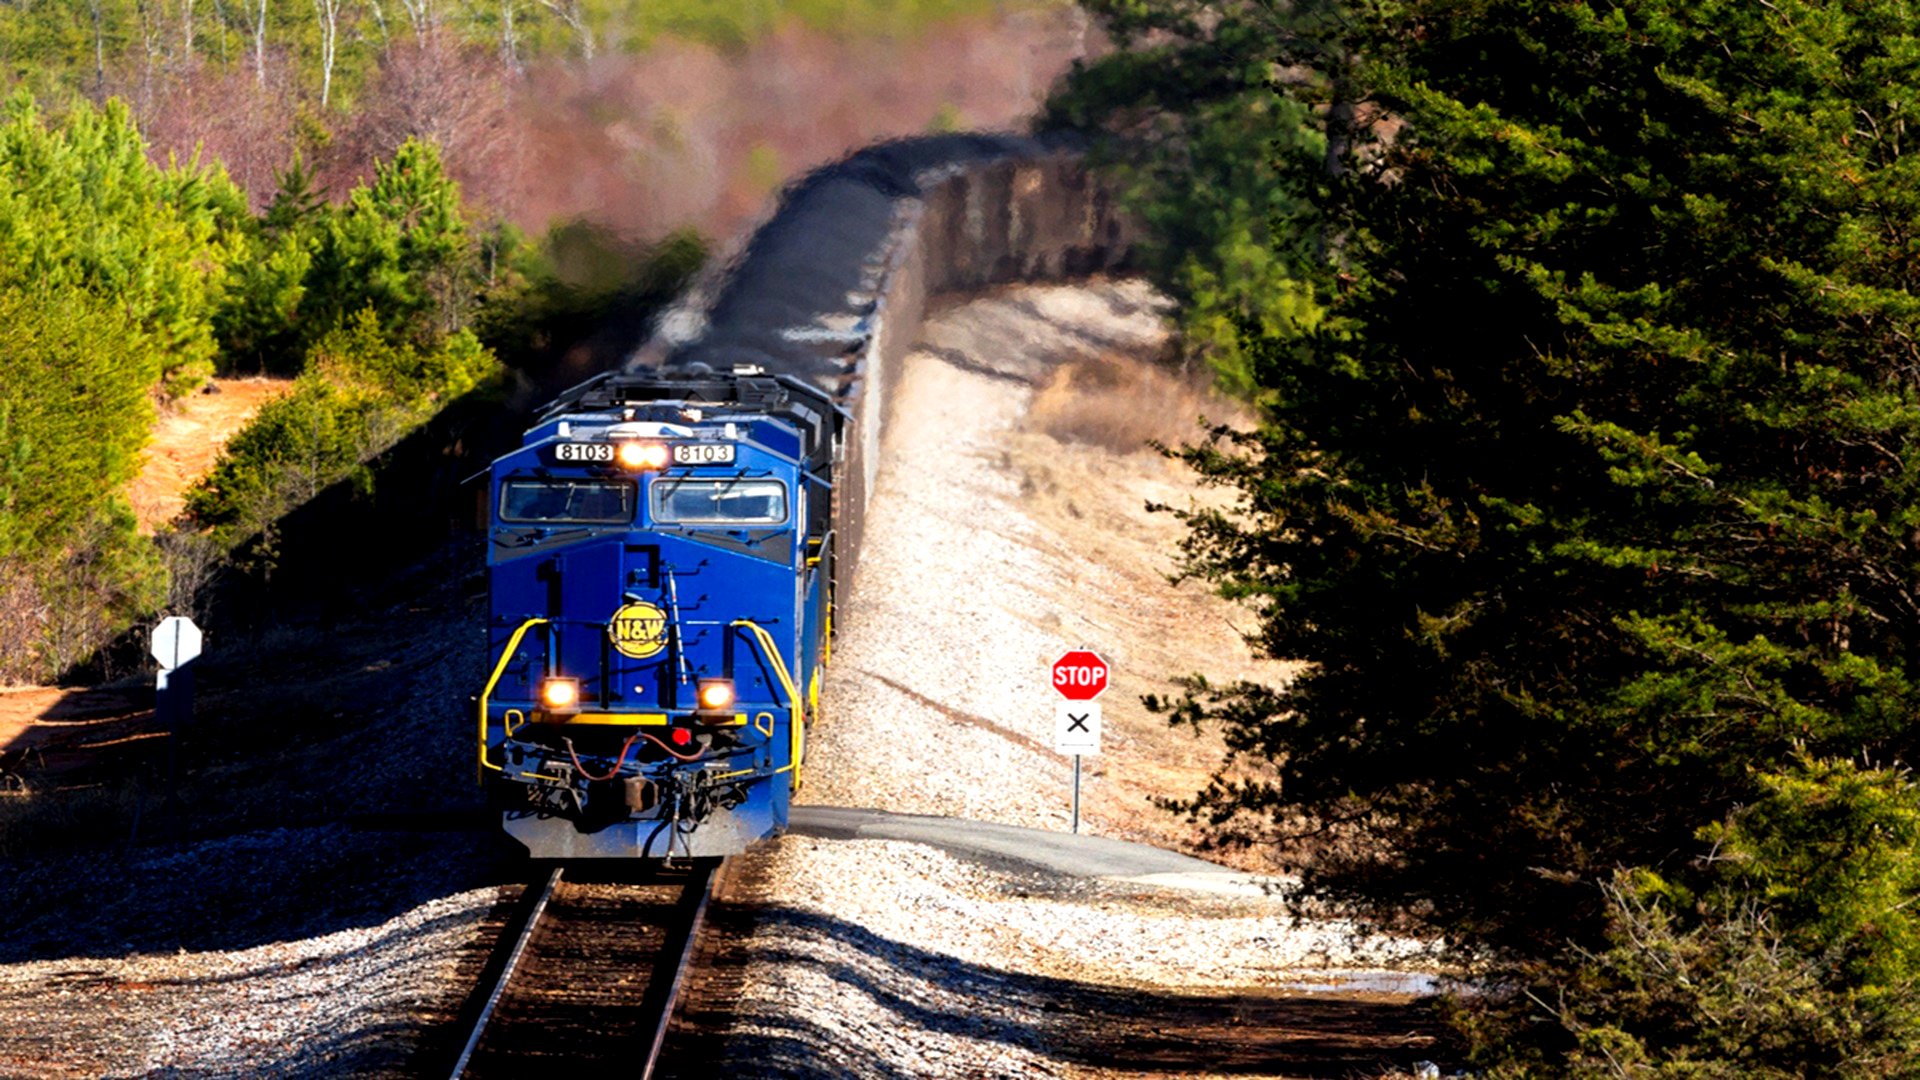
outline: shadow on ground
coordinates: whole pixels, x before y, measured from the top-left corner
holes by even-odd
[[[1095,1066],[1169,1077],[1209,1074],[1345,1078],[1408,1070],[1417,1061],[1446,1056],[1442,1028],[1427,1007],[1403,997],[1291,993],[1253,989],[1222,992],[1156,991],[1000,970],[893,941],[847,921],[788,907],[745,905],[716,913],[715,928],[737,932],[753,925],[756,940],[777,945],[728,947],[710,959],[710,985],[689,1001],[685,1039],[706,1039],[721,1057],[697,1056],[699,1067],[666,1074],[679,1080],[734,1071],[763,1077],[822,1078],[856,1075],[883,1080],[903,1080],[942,1072],[936,1059],[908,1065],[873,1054],[873,1037],[850,1038],[842,1015],[828,1020],[815,1008],[733,1016],[728,984],[743,978],[746,962],[775,965],[796,987],[823,976],[865,1000],[861,1013],[878,1016],[909,1046],[920,1031],[1018,1047],[1063,1066]],[[730,1032],[724,1043],[709,1038],[722,1027]]]

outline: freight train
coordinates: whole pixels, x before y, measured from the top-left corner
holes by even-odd
[[[810,175],[790,189],[741,254],[621,369],[591,378],[540,410],[520,447],[492,463],[489,487],[489,670],[478,700],[479,774],[499,798],[505,831],[538,858],[672,858],[728,855],[783,831],[804,774],[809,727],[817,720],[835,607],[851,582],[894,369],[917,334],[927,297],[944,291],[1105,271],[1125,256],[1127,230],[1072,145],[1017,137],[949,136],[881,144]]]

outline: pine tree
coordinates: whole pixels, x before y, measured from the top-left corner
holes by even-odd
[[[362,309],[371,308],[392,330],[427,340],[456,330],[469,314],[480,283],[475,251],[463,214],[458,185],[445,172],[438,150],[431,144],[409,139],[390,160],[377,165],[371,182],[351,192],[346,206],[329,217],[317,247],[309,286],[310,306],[317,333],[341,324]]]
[[[1186,453],[1208,479],[1238,493],[1236,511],[1191,513],[1191,568],[1260,607],[1259,647],[1312,666],[1285,689],[1196,685],[1177,715],[1223,722],[1238,760],[1188,808],[1232,829],[1291,828],[1300,817],[1372,838],[1325,854],[1311,879],[1326,892],[1397,911],[1421,907],[1454,940],[1538,958],[1605,941],[1608,883],[1621,868],[1644,867],[1689,890],[1709,887],[1709,829],[1805,762],[1916,760],[1915,642],[1920,642],[1920,188],[1906,124],[1920,113],[1920,19],[1886,0],[1613,4],[1422,0],[1358,8],[1343,54],[1359,59],[1290,88],[1343,159],[1332,175],[1301,139],[1281,148],[1275,167],[1311,205],[1324,247],[1327,315],[1314,326],[1242,326],[1265,413],[1260,430]],[[1916,973],[1908,955],[1899,971],[1833,976],[1898,982]]]

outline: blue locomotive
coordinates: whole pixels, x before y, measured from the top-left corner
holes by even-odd
[[[599,376],[546,407],[517,450],[491,468],[491,670],[481,698],[481,765],[504,794],[505,830],[539,857],[719,855],[783,829],[802,774],[808,721],[816,710],[830,634],[834,553],[831,470],[842,413],[826,394],[798,380],[744,367],[724,374],[700,370]]]
[[[541,411],[520,448],[494,462],[490,478],[490,667],[478,705],[480,773],[502,797],[505,829],[539,858],[727,855],[783,830],[804,763],[808,724],[816,714],[836,594],[851,578],[875,473],[887,394],[932,294],[1010,281],[1100,272],[1125,258],[1128,230],[1070,142],[1003,136],[947,135],[880,144],[810,174],[792,187],[681,334],[663,329],[626,367],[579,385]]]

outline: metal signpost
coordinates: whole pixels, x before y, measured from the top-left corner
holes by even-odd
[[[151,637],[150,652],[160,667],[156,680],[156,716],[173,727],[191,717],[192,680],[190,664],[201,655],[203,640],[202,632],[189,617],[174,616],[164,619],[154,630]]]
[[[1107,663],[1091,650],[1081,649],[1067,652],[1054,662],[1051,671],[1053,686],[1066,700],[1055,705],[1054,746],[1056,752],[1073,757],[1072,814],[1072,832],[1079,833],[1082,756],[1100,754],[1101,706],[1094,700],[1108,687],[1109,671]]]
[[[203,640],[202,631],[189,617],[173,616],[163,620],[153,630],[150,641],[150,653],[160,666],[156,679],[155,716],[168,732],[167,779],[168,803],[172,806],[177,802],[177,765],[179,733],[190,722],[192,714],[192,664],[201,655]]]

